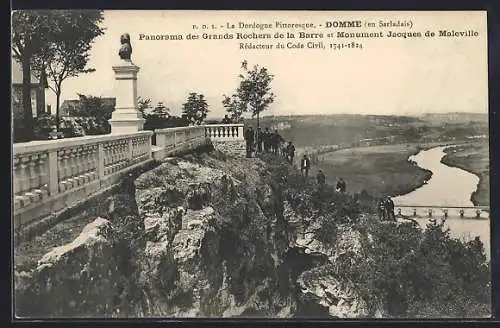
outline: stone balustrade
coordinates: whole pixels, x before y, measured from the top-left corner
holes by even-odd
[[[206,137],[215,142],[220,141],[233,141],[231,140],[237,141],[244,140],[244,133],[243,129],[245,124],[210,124],[205,126]]]
[[[155,130],[156,146],[151,144],[153,132],[149,131],[95,136],[88,136],[76,138],[13,144],[13,193],[14,227],[29,225],[36,220],[58,213],[67,207],[71,207],[116,184],[125,173],[154,159],[159,160],[195,149],[212,141],[221,144],[229,144],[229,148],[242,152],[237,146],[244,141],[243,124],[231,124],[221,125],[217,124],[160,129]]]
[[[49,215],[82,200],[96,192],[117,183],[122,174],[151,160],[151,131],[145,131],[128,134],[118,134],[94,136],[48,141],[36,141],[25,143],[18,143],[13,145],[13,198],[14,220],[15,226],[28,224],[31,220]]]
[[[155,130],[156,140],[156,148],[152,156],[157,160],[158,160],[194,149],[207,143],[209,139],[207,139],[205,132],[205,126],[199,125],[201,126],[194,126],[182,127],[159,129]]]
[[[418,206],[396,205],[395,208],[395,215],[402,215],[410,217],[415,217],[438,218],[442,217],[446,218],[450,217],[457,218],[463,218],[470,219],[474,218],[479,219],[489,219],[489,208],[485,207],[468,207],[446,206],[441,207],[433,206]]]

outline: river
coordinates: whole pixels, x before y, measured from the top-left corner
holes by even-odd
[[[432,177],[421,187],[407,194],[392,198],[396,205],[419,205],[443,207],[448,206],[458,206],[470,207],[474,206],[470,199],[471,195],[477,188],[479,177],[462,169],[451,167],[441,163],[441,159],[447,154],[443,151],[446,147],[438,147],[427,150],[422,150],[417,154],[409,157],[409,160],[413,160],[419,167],[429,170],[433,172]],[[455,216],[447,219],[445,225],[449,227],[452,236],[469,240],[479,235],[484,244],[487,257],[490,258],[490,221],[487,219],[463,219]],[[423,228],[428,222],[428,218],[416,218],[419,223]]]

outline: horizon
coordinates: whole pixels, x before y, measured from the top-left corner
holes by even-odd
[[[387,40],[363,40],[367,49],[341,52],[297,50],[259,52],[237,49],[235,44],[224,40],[170,41],[139,41],[139,34],[180,34],[192,32],[191,25],[204,17],[214,23],[230,21],[249,21],[264,22],[271,19],[292,22],[304,20],[304,14],[293,12],[273,12],[217,11],[105,10],[102,26],[106,28],[105,33],[94,41],[87,67],[96,68],[96,72],[63,81],[61,101],[77,99],[77,93],[103,97],[113,97],[114,74],[111,67],[118,61],[119,38],[122,33],[129,32],[133,49],[132,60],[140,69],[138,76],[138,96],[150,99],[153,106],[162,101],[171,111],[172,115],[179,115],[189,92],[197,92],[205,95],[210,111],[207,118],[223,117],[226,112],[221,103],[223,95],[231,95],[238,85],[241,61],[247,60],[250,67],[257,65],[265,67],[275,76],[271,87],[277,98],[264,115],[275,116],[341,114],[414,116],[430,112],[425,108],[433,108],[432,113],[442,114],[452,112],[488,113],[488,88],[486,14],[482,12],[412,12],[416,23],[427,28],[460,28],[464,24],[480,32],[479,38],[461,39],[441,39],[435,42],[415,39]],[[357,12],[356,14],[375,19],[382,17],[389,19],[400,17],[402,13],[384,12]],[[332,12],[315,12],[305,20],[320,21],[331,17]],[[55,108],[55,95],[47,89],[45,102]],[[352,16],[351,12],[334,12],[338,18]]]

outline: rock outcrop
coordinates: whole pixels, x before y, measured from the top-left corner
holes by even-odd
[[[215,150],[211,153],[172,158],[135,178],[124,181],[120,192],[110,198],[107,212],[86,227],[72,243],[55,248],[44,256],[32,272],[17,273],[16,289],[18,313],[23,316],[189,317],[226,317],[249,316],[269,317],[322,316],[349,318],[373,315],[373,310],[360,295],[351,280],[337,273],[334,266],[341,261],[351,261],[354,267],[358,261],[364,261],[362,235],[345,224],[326,229],[323,217],[299,215],[283,197],[281,182],[271,175],[268,164],[261,159],[238,157]],[[324,242],[325,229],[335,239],[334,243]]]

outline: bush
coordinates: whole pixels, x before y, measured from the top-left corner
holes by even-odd
[[[335,247],[336,236],[335,231],[339,223],[345,224],[355,231],[359,231],[362,237],[363,261],[347,258],[331,265],[331,271],[353,282],[359,293],[367,303],[373,306],[383,303],[390,316],[397,317],[476,317],[490,314],[490,265],[485,255],[483,243],[478,239],[466,242],[451,237],[449,231],[444,228],[443,222],[430,221],[424,230],[415,222],[396,223],[392,222],[382,222],[369,213],[374,211],[377,199],[365,192],[351,196],[337,193],[331,185],[321,187],[309,181],[304,182],[298,171],[292,166],[275,157],[261,156],[269,163],[272,179],[279,182],[283,197],[300,216],[313,216],[323,224],[315,237],[328,245]]]

